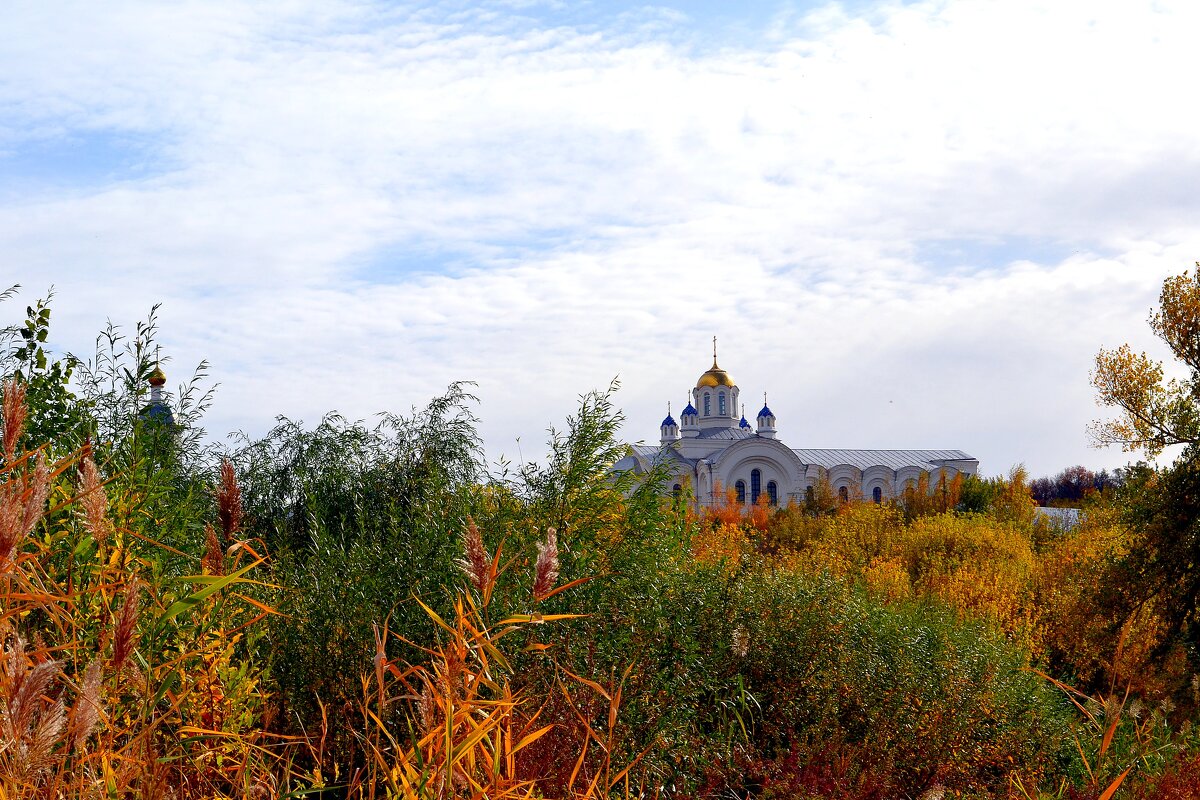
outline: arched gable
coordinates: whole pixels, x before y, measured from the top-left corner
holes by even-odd
[[[826,476],[830,485],[835,489],[847,488],[852,494],[861,491],[863,473],[856,467],[849,464],[839,464],[828,468]]]
[[[725,486],[733,487],[740,478],[751,486],[751,474],[754,469],[760,470],[760,484],[764,492],[771,481],[776,481],[779,502],[784,503],[802,493],[804,485],[804,466],[795,453],[778,441],[761,437],[751,437],[737,441],[716,455],[712,463],[714,479],[718,480]]]
[[[865,497],[871,498],[875,489],[879,489],[882,497],[891,497],[894,493],[894,485],[895,473],[891,468],[881,465],[874,465],[863,470],[861,479],[862,491]]]

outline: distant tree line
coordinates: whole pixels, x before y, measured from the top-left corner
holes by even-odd
[[[1040,477],[1030,482],[1030,493],[1039,506],[1079,507],[1087,496],[1097,493],[1103,496],[1109,495],[1122,487],[1125,482],[1125,471],[1120,468],[1111,471],[1104,469],[1096,473],[1082,466],[1076,465],[1063,470],[1053,477]]]

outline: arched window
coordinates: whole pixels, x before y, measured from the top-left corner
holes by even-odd
[[[778,505],[777,483],[774,481],[769,481],[767,484],[767,490],[769,501],[772,506]]]
[[[844,503],[848,502],[849,498],[848,489],[846,486],[843,486],[838,488],[838,495],[841,502]]]
[[[875,487],[872,491],[872,496],[873,500],[876,504],[880,504],[882,499],[882,491],[880,487]]]
[[[724,392],[718,393],[718,413],[722,416],[726,415],[726,397]]]
[[[807,486],[805,490],[805,498],[806,502],[811,503],[814,501],[815,496],[814,487],[812,486]]]
[[[677,499],[679,498],[682,492],[681,484],[677,483],[673,485],[672,493],[674,498]]]
[[[751,475],[751,503],[757,503],[762,490],[761,471],[757,468],[752,470]]]
[[[738,503],[744,504],[746,499],[746,486],[745,481],[738,479],[735,484],[736,498]]]
[[[705,393],[703,398],[703,402],[704,416],[711,416],[711,398],[709,393]]]

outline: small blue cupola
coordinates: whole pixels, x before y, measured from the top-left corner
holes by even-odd
[[[757,418],[757,434],[766,438],[775,438],[776,432],[776,418],[767,404],[766,395],[764,392],[764,404]]]
[[[670,411],[670,404],[668,404],[668,414],[662,422],[660,427],[661,429],[660,444],[667,444],[680,438],[678,426]]]
[[[745,417],[744,408],[744,403],[741,410],[742,411],[739,426],[740,429],[750,429],[751,427]]]
[[[699,415],[697,410],[689,400],[681,414],[680,421],[681,425],[680,429],[683,437],[691,438],[699,435]]]

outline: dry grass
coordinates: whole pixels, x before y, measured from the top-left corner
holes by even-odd
[[[579,615],[534,613],[509,616],[493,625],[486,624],[487,607],[500,574],[500,546],[493,557],[488,553],[478,527],[471,520],[464,535],[464,556],[459,563],[473,591],[461,592],[454,604],[454,615],[448,620],[423,603],[422,607],[439,632],[439,643],[429,648],[407,641],[426,655],[424,663],[400,665],[386,657],[389,630],[377,625],[373,674],[363,677],[362,741],[368,756],[366,768],[349,779],[350,794],[366,798],[488,798],[500,800],[546,796],[545,776],[526,755],[530,748],[555,729],[579,735],[572,749],[578,753],[569,777],[556,794],[578,800],[610,796],[621,786],[629,793],[629,775],[641,756],[619,769],[613,761],[623,686],[607,687],[555,665],[556,689],[573,725],[543,722],[543,714],[551,698],[535,699],[512,689],[513,664],[503,645],[524,638],[523,652],[545,654],[550,648],[536,637],[543,626]],[[559,567],[556,532],[550,528],[538,549],[532,592],[535,605],[581,583],[577,581],[556,587]],[[602,722],[594,720],[592,696],[602,697],[607,706]]]
[[[48,465],[43,450],[20,454],[16,449],[26,411],[20,385],[11,382],[3,389],[5,464],[0,477],[0,715],[0,796],[11,798],[272,796],[289,783],[289,768],[279,743],[266,736],[257,722],[262,699],[253,673],[233,657],[244,626],[261,612],[249,604],[222,600],[219,593],[247,580],[244,573],[261,561],[244,542],[233,577],[193,576],[172,583],[155,573],[153,563],[121,543],[133,537],[113,524],[104,481],[87,448]]]

